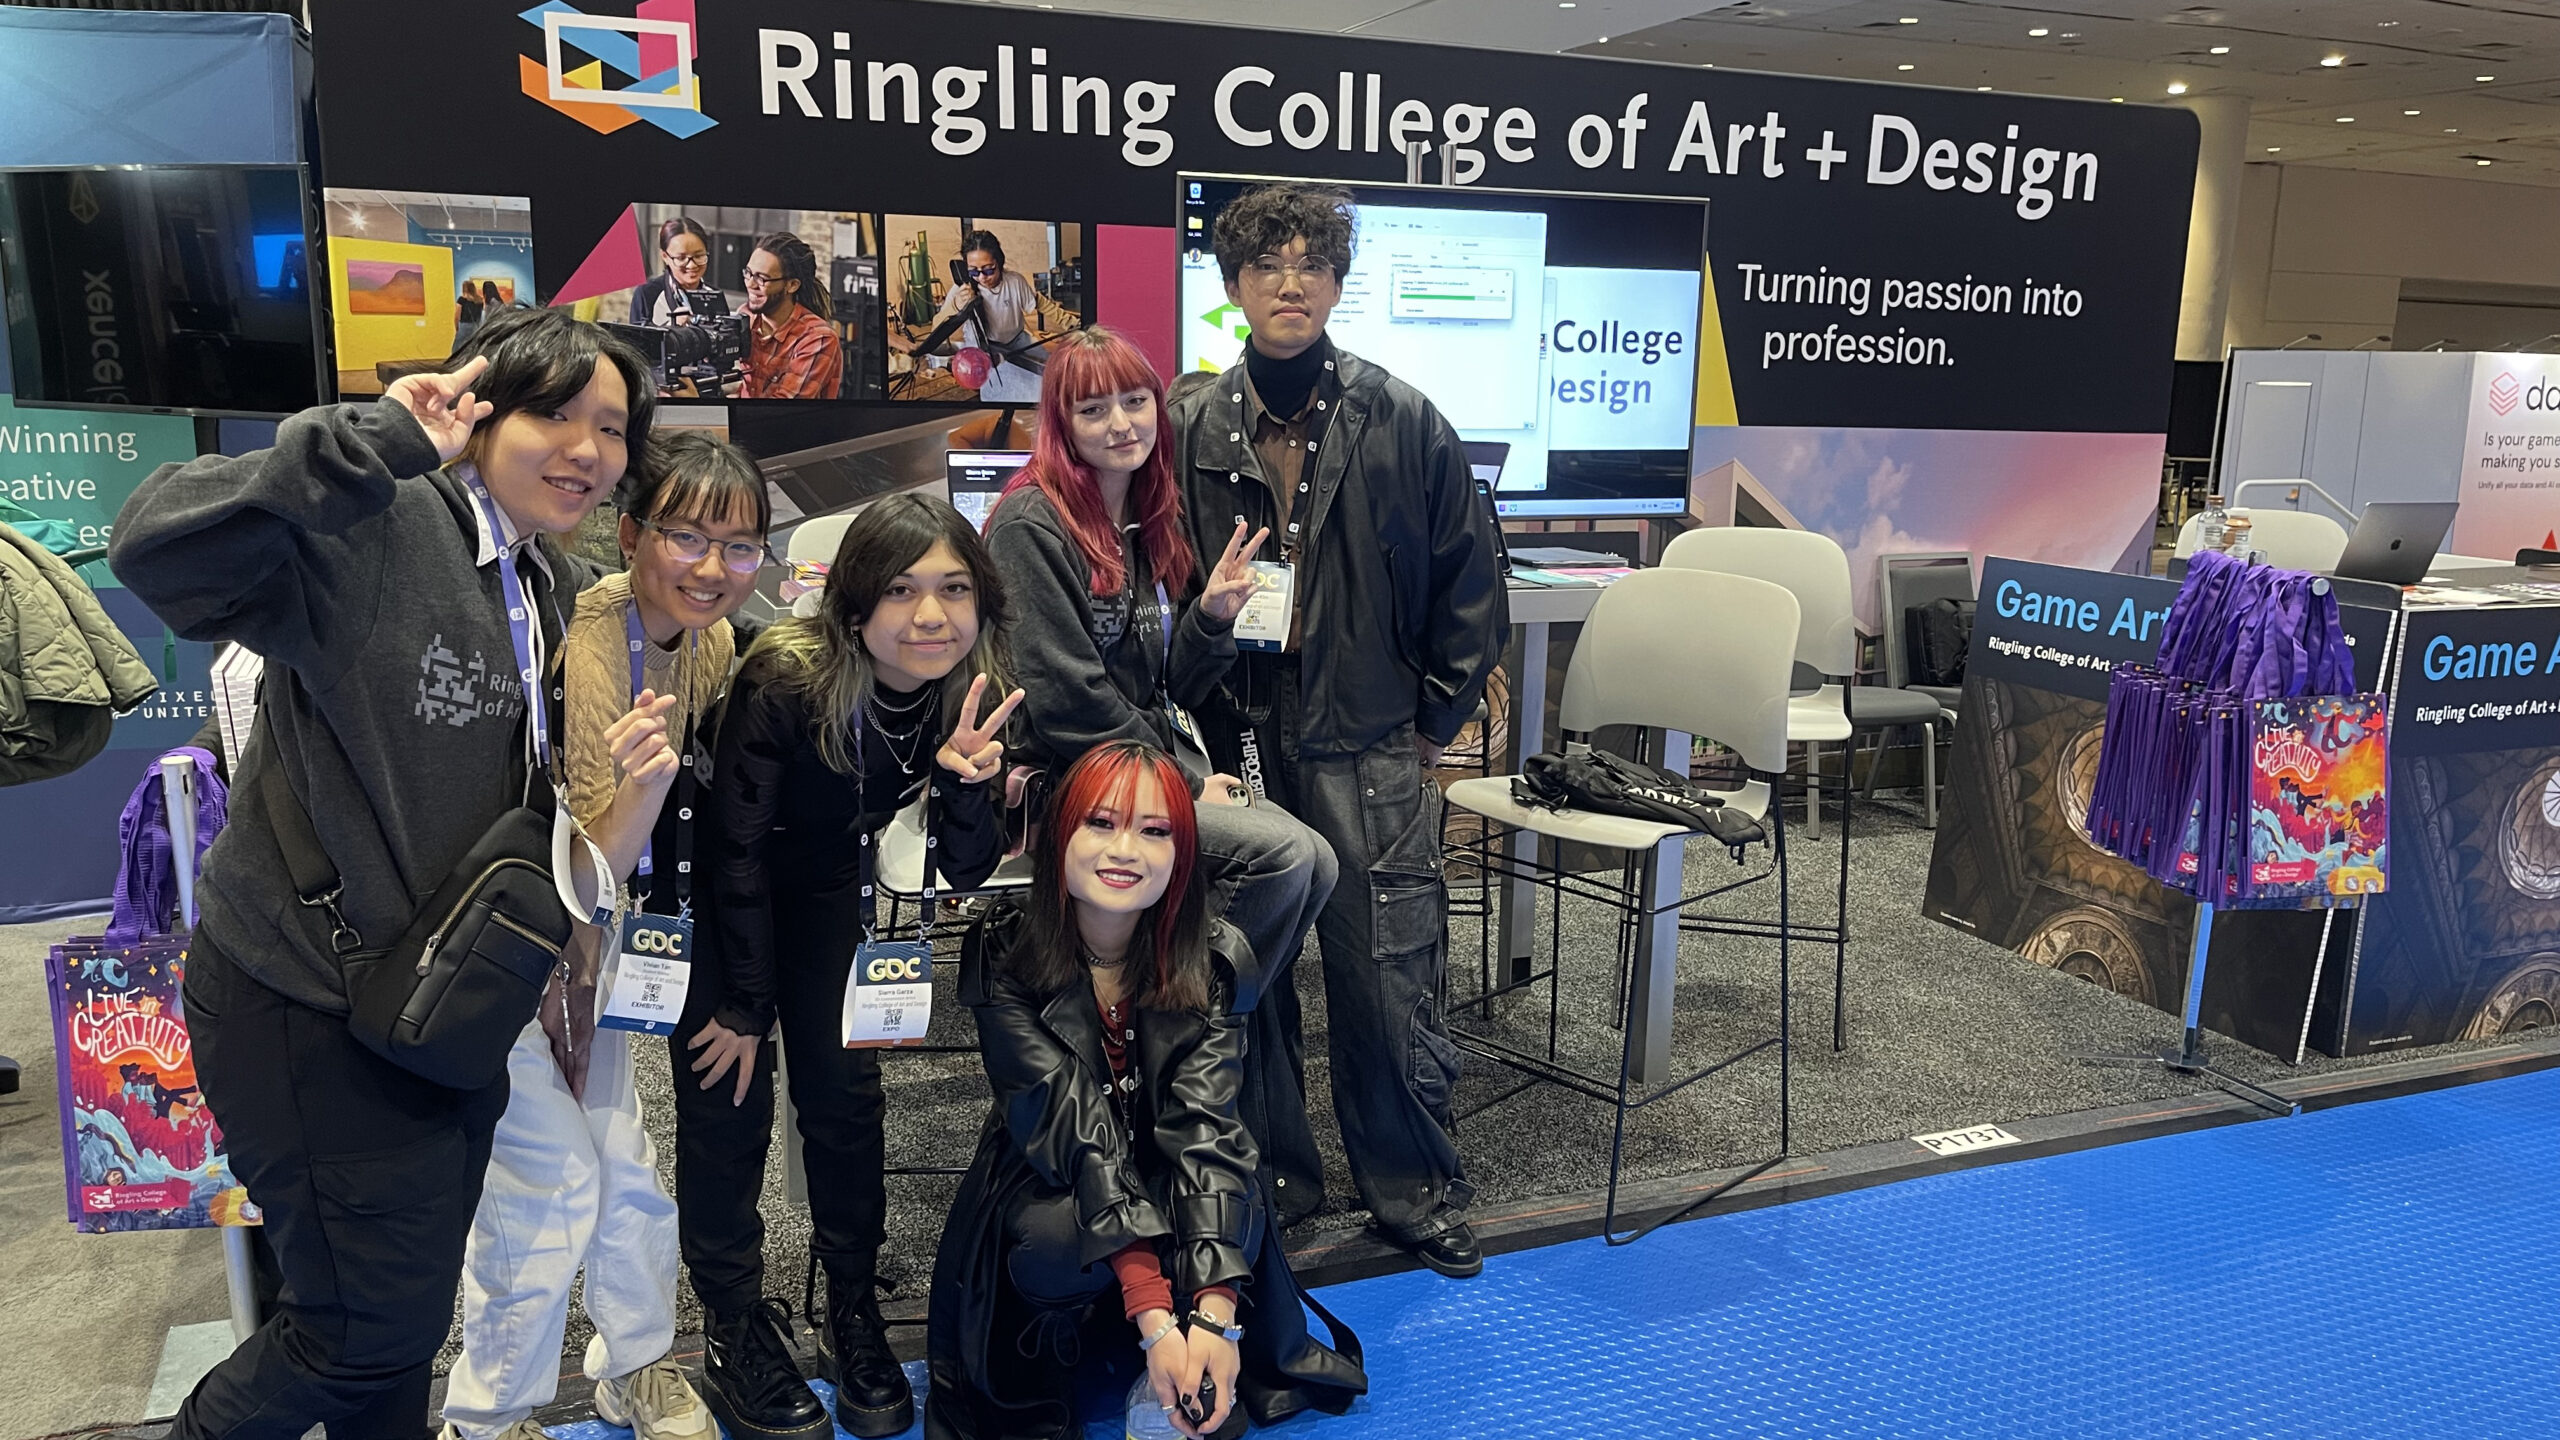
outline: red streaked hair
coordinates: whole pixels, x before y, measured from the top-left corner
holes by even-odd
[[[1034,485],[1049,499],[1089,564],[1093,595],[1116,595],[1126,582],[1126,567],[1117,531],[1104,508],[1092,468],[1074,453],[1073,410],[1094,398],[1145,389],[1154,399],[1157,417],[1156,441],[1145,463],[1132,475],[1127,504],[1140,529],[1154,572],[1175,598],[1185,595],[1198,569],[1186,529],[1173,464],[1164,382],[1137,346],[1113,330],[1095,325],[1053,342],[1042,378],[1033,459],[1006,484],[1004,495]]]
[[[1153,776],[1162,791],[1176,855],[1165,892],[1142,920],[1131,958],[1151,962],[1138,997],[1140,1004],[1156,1010],[1198,1009],[1208,1002],[1204,898],[1197,868],[1197,818],[1187,779],[1167,753],[1136,741],[1118,741],[1094,747],[1066,771],[1052,795],[1044,825],[1035,882],[1035,905],[1046,911],[1038,928],[1067,941],[1065,958],[1071,966],[1077,926],[1073,901],[1064,878],[1067,837],[1099,809],[1128,817],[1136,802],[1142,776]]]

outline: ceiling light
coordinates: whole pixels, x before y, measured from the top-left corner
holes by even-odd
[[[2110,97],[2110,103],[2125,103],[2125,97],[2120,96]]]
[[[2341,54],[2333,53],[2323,57],[2319,63],[2324,68],[2334,68],[2342,66],[2345,62],[2345,57]]]
[[[2172,81],[2166,88],[2166,93],[2173,96],[2183,95],[2187,93],[2189,88],[2186,82],[2180,81]]]
[[[2406,116],[2415,116],[2419,115],[2423,112],[2418,109],[2405,109],[2402,113]]]
[[[2068,40],[2080,38],[2079,32],[2063,32],[2059,38]]]
[[[2281,152],[2282,147],[2266,147],[2266,153],[2272,154]]]
[[[2390,28],[2398,26],[2401,22],[2397,20],[2386,20],[2377,22],[2378,28]]]
[[[1576,0],[1559,0],[1558,8],[1570,9],[1577,8]]]
[[[2230,53],[2231,47],[2226,45],[2210,47],[2209,53],[2213,55],[2224,55]]]
[[[2478,75],[2474,77],[2476,83],[2489,83],[2495,80],[2494,75]]]
[[[2039,38],[2047,36],[2050,32],[2047,28],[2040,27],[2036,28],[2031,28],[2027,33],[2032,38]]]
[[[2481,158],[2474,161],[2477,166],[2490,166],[2493,162],[2489,159],[2485,158]]]
[[[1915,25],[1921,22],[1918,17],[1900,17],[1898,23],[1905,25]]]
[[[1994,87],[1987,85],[1977,86],[1977,91],[1984,92],[1992,91]]]
[[[2341,116],[2337,118],[2336,123],[2354,123],[2355,117],[2349,116]]]
[[[1897,70],[1907,72],[1915,69],[1915,65],[1910,63],[1902,63],[1897,66]]]
[[[2458,133],[2458,127],[2445,127],[2443,133]]]

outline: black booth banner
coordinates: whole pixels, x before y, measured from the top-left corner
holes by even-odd
[[[2162,623],[2179,587],[2167,579],[1994,559],[1985,562],[1952,763],[1923,904],[1925,916],[2172,1014],[2181,1009],[2195,912],[2193,902],[2091,842],[2086,826],[2114,665],[2155,660]],[[2287,1058],[2298,1058],[2312,1024],[2317,989],[2342,985],[2348,929],[2323,910],[2225,910],[2216,916],[2201,1015],[2206,1027]],[[2394,617],[2389,611],[2341,605],[2362,688],[2380,689]]]
[[[848,225],[836,256],[873,259],[906,218],[984,216],[1089,228],[1082,315],[1133,331],[1163,365],[1170,361],[1176,175],[1209,172],[1402,181],[1405,145],[1451,146],[1453,180],[1475,186],[1709,198],[1713,262],[1698,418],[1706,424],[2148,433],[2164,427],[2198,126],[2179,110],[1937,90],[914,0],[642,0],[597,8],[453,0],[426,11],[370,0],[313,0],[322,183],[333,190],[515,197],[531,201],[533,274],[544,303],[628,290],[659,263],[628,235],[635,205],[822,213]]]
[[[2393,889],[2365,908],[2341,1050],[2351,1055],[2536,1029],[2560,1021],[2560,672],[2551,647],[2560,644],[2560,607],[2412,611],[2407,616],[2393,696],[2391,774]]]

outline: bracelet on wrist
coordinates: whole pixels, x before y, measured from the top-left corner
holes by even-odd
[[[1188,1319],[1197,1327],[1220,1333],[1230,1344],[1237,1343],[1244,1332],[1240,1324],[1233,1321],[1221,1321],[1204,1310],[1195,1308]]]
[[[1142,1338],[1138,1344],[1142,1352],[1150,1351],[1166,1337],[1181,1328],[1182,1322],[1179,1317],[1169,1317],[1165,1323],[1153,1333]]]

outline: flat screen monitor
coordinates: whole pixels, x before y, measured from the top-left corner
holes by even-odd
[[[0,283],[17,402],[223,415],[282,415],[320,402],[325,353],[312,269],[302,171],[294,166],[137,166],[0,171]]]
[[[1354,254],[1327,332],[1341,347],[1381,365],[1431,398],[1466,441],[1503,444],[1494,499],[1505,519],[1567,519],[1682,513],[1687,504],[1705,246],[1706,202],[1458,188],[1364,184],[1347,186],[1354,203]],[[1230,302],[1211,240],[1219,214],[1259,179],[1185,174],[1177,178],[1181,241],[1180,362],[1184,369],[1222,370],[1238,361],[1248,331],[1242,310]]]
[[[948,499],[981,532],[1002,491],[1014,474],[1030,462],[1031,453],[1027,451],[950,451],[947,460]]]

